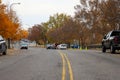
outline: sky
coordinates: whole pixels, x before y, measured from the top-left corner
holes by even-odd
[[[20,5],[16,4],[17,5],[13,5],[10,7],[14,9],[13,10],[17,13],[17,15],[22,23],[22,27],[25,29],[27,29],[36,24],[41,24],[42,22],[46,22],[48,21],[50,16],[52,16],[57,13],[64,13],[68,15],[74,16],[74,11],[75,13],[74,5],[75,7],[78,3],[79,5],[79,0],[3,0],[1,1],[5,4],[7,4],[11,5],[13,3],[20,3]]]

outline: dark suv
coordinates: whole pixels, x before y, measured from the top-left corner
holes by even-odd
[[[106,52],[106,49],[110,49],[111,53],[115,53],[115,50],[120,50],[120,30],[113,30],[115,31],[111,31],[106,35],[105,35],[102,41],[102,52]]]
[[[2,52],[2,55],[6,55],[7,49],[6,41],[4,40],[2,36],[0,36],[0,55]]]

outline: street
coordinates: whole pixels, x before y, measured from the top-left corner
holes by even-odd
[[[112,54],[108,52],[107,53],[103,53],[99,50],[75,50],[71,49],[65,50],[58,50],[41,48],[30,48],[27,50],[19,50],[14,52],[14,54],[4,56],[0,56],[0,80],[120,80],[120,55],[119,53],[115,54]]]

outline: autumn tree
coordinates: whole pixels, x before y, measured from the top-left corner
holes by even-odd
[[[108,0],[104,1],[100,0],[80,0],[80,5],[76,5],[75,8],[76,10],[75,15],[75,19],[79,21],[80,25],[82,23],[86,27],[89,29],[89,33],[90,33],[88,38],[89,38],[91,44],[93,44],[100,43],[103,36],[104,34],[105,36],[105,33],[111,30],[119,29],[120,19],[120,15],[119,17],[120,13],[120,6],[119,8],[120,1],[118,0]]]
[[[11,25],[9,26],[10,28],[9,32],[11,32],[9,37],[12,39],[14,39],[14,37],[18,37],[14,35],[18,34],[18,30],[19,30],[23,29],[21,27],[21,23],[16,13],[12,8],[10,5],[10,9],[8,4],[6,10],[6,11],[9,18],[11,22]]]
[[[52,17],[51,15],[48,22],[48,26],[52,28],[62,27],[60,26],[62,26],[64,22],[69,16],[65,15],[67,14],[61,14],[63,13],[59,14],[58,13],[54,14]]]
[[[95,5],[96,7],[96,4],[92,3],[91,7],[90,4],[87,4],[91,2],[88,0],[84,1],[86,0],[81,0],[80,3],[80,5],[76,5],[75,8],[76,12],[75,13],[75,20],[78,22],[81,29],[80,30],[82,31],[80,31],[79,35],[81,35],[82,46],[83,45],[85,44],[82,44],[86,42],[82,42],[86,40],[82,40],[82,38],[83,37],[80,33],[82,33],[84,36],[85,33],[84,32],[85,30],[83,29],[87,29],[85,28],[89,29],[89,31],[88,33],[86,32],[87,35],[85,36],[90,39],[89,40],[90,42],[88,43],[92,43],[93,39],[93,36],[92,35],[96,33],[93,31],[96,31],[92,29],[94,28],[93,25],[95,26],[96,23],[97,25],[97,18],[96,18],[98,13],[95,13],[97,12],[93,11],[93,7],[95,7],[95,9],[94,10],[96,9]]]
[[[45,24],[41,25],[37,24],[39,25],[35,25],[32,27],[28,37],[29,40],[35,41],[40,44],[45,44],[46,42],[46,31],[47,31],[45,27],[42,26]]]
[[[5,5],[0,3],[0,24],[1,22],[0,27],[0,36],[1,34],[4,38],[8,38],[9,35],[8,28],[10,29],[9,26],[11,25],[11,21],[10,21],[8,16],[5,12],[6,5],[5,7]]]
[[[21,29],[21,24],[16,14],[16,12],[11,9],[10,11],[8,7],[7,6],[9,5],[5,5],[1,3],[0,4],[0,24],[1,22],[0,27],[0,36],[1,34],[4,38],[9,39],[7,38],[14,39],[14,37],[18,37],[14,35],[19,34],[17,33],[19,29],[20,27]]]
[[[13,11],[12,7],[10,10],[8,5],[3,5],[5,4],[0,3],[0,24],[1,22],[0,27],[0,35],[1,35],[6,39],[8,39],[8,48],[10,48],[10,40],[15,41],[13,40],[18,40],[23,37],[17,36],[21,34],[20,32],[22,28],[21,29],[21,24],[17,15],[15,11]]]
[[[47,24],[48,28],[47,35],[48,41],[55,42],[60,42],[62,35],[61,36],[61,31],[60,31],[62,26],[63,26],[66,21],[71,17],[64,14],[57,14],[59,13],[55,14],[54,16],[50,16],[48,23],[47,21],[48,25]],[[63,35],[63,37],[64,37],[64,36]]]
[[[14,39],[13,37],[14,40],[27,39],[28,38],[28,34],[29,34],[27,30],[21,29],[19,29],[15,35]],[[17,36],[17,37],[16,38],[16,36]]]
[[[120,29],[120,1],[118,0],[109,0],[105,2],[104,0],[100,5],[101,12],[102,18],[102,20],[103,18],[106,23],[107,21],[107,26],[108,24],[110,28],[114,30],[119,29]]]

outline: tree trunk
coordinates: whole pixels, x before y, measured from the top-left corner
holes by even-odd
[[[12,48],[10,46],[10,38],[8,38],[8,49]]]

